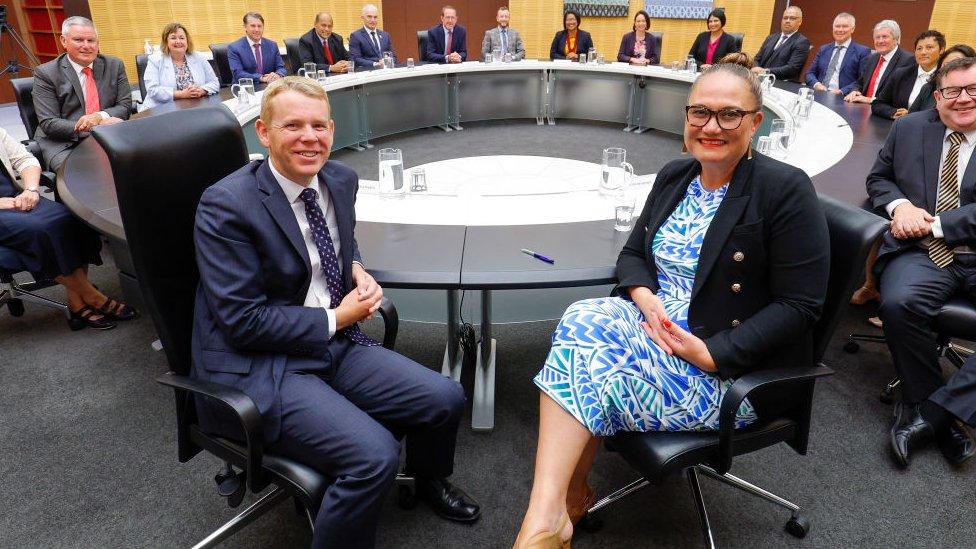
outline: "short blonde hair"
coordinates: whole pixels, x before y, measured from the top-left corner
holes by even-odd
[[[186,41],[187,45],[186,54],[188,55],[193,52],[193,44],[188,31],[185,26],[178,22],[173,22],[166,25],[163,30],[162,33],[160,48],[161,52],[168,55],[170,52],[168,45],[168,39],[169,35],[181,29],[183,30],[186,36]]]
[[[265,90],[262,98],[260,115],[260,119],[266,124],[270,125],[273,114],[272,101],[275,97],[287,91],[294,91],[307,97],[324,100],[328,106],[329,104],[327,93],[319,83],[309,78],[297,76],[287,76],[282,78],[274,80]]]

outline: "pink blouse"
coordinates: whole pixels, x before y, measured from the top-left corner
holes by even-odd
[[[708,46],[706,55],[705,64],[712,65],[714,56],[718,44],[721,38],[721,35],[720,38],[714,41],[710,41]]]

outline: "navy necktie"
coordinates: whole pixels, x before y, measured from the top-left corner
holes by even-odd
[[[339,263],[324,215],[317,202],[317,193],[314,189],[306,188],[301,192],[300,196],[305,206],[306,216],[312,231],[312,237],[319,254],[322,270],[325,275],[331,302],[329,308],[336,309],[343,297],[343,282],[340,274]],[[368,346],[379,345],[363,333],[356,323],[338,331],[357,344]]]

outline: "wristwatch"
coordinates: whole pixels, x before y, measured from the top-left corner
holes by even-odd
[[[38,189],[39,188],[26,188],[25,191],[33,192],[34,193],[39,195],[40,193]]]

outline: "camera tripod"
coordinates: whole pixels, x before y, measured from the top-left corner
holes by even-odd
[[[22,69],[31,70],[39,64],[37,57],[32,52],[23,39],[8,22],[6,6],[0,6],[0,60],[7,58],[5,54],[5,36],[9,36],[14,43],[14,47],[11,53],[12,57],[7,61],[6,65],[0,68],[0,77],[7,74],[14,76]],[[30,63],[30,67],[20,64],[17,59],[16,50],[17,46],[24,53]]]

